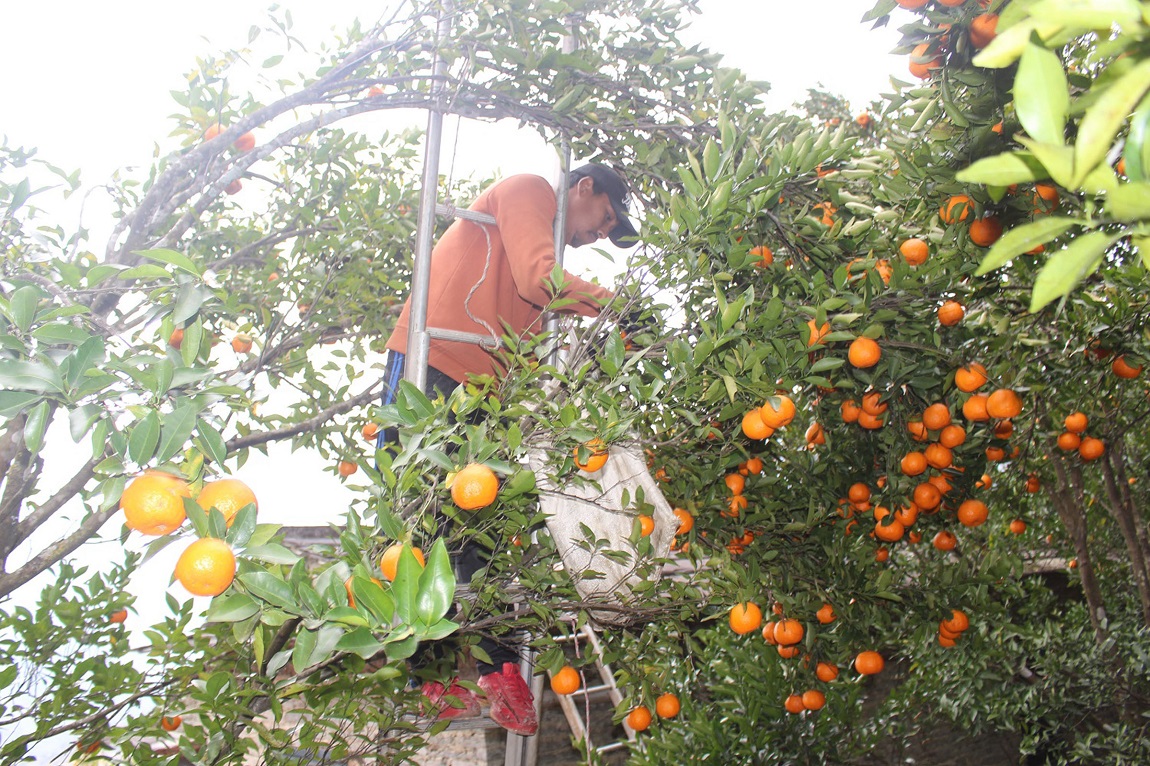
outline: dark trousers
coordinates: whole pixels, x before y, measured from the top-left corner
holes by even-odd
[[[452,556],[453,569],[459,582],[470,582],[473,575],[488,564],[489,553],[471,539],[464,542],[460,551]],[[399,383],[403,378],[406,358],[404,354],[388,349],[385,359],[385,366],[381,404],[386,405],[395,403]],[[478,645],[491,659],[491,664],[477,660],[479,675],[502,671],[504,662],[518,663],[519,657],[515,649],[483,636]],[[430,398],[441,396],[446,399],[460,383],[438,369],[428,366],[424,389],[424,393]],[[399,445],[398,429],[390,427],[382,430],[377,437],[377,449]],[[431,663],[435,656],[424,655],[413,658],[413,666],[420,669]]]

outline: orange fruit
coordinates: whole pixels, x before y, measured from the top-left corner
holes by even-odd
[[[683,535],[688,533],[694,528],[694,518],[690,512],[681,508],[676,508],[672,511],[680,523],[675,535]]]
[[[246,353],[250,352],[253,346],[253,339],[249,334],[243,333],[239,333],[232,339],[231,344],[232,348],[238,353]]]
[[[652,722],[652,712],[645,706],[640,705],[631,710],[625,720],[628,727],[637,732],[646,730]]]
[[[176,328],[169,337],[168,342],[169,346],[178,350],[181,348],[185,333],[184,328]]]
[[[961,303],[953,300],[946,300],[939,308],[937,312],[939,323],[944,326],[953,326],[961,322],[965,314],[965,310]]]
[[[996,216],[987,216],[971,222],[968,232],[971,240],[975,245],[986,247],[993,245],[1003,234],[1003,226]]]
[[[901,243],[899,247],[900,253],[908,264],[912,266],[917,266],[921,265],[927,261],[929,256],[929,247],[926,241],[919,238],[909,238]]]
[[[917,521],[919,510],[917,505],[912,502],[909,504],[898,508],[894,514],[894,518],[905,527],[910,527]]]
[[[939,436],[939,443],[948,448],[953,449],[965,442],[966,432],[964,428],[956,424],[951,424],[943,428]]]
[[[967,219],[973,207],[973,201],[966,195],[956,195],[951,197],[944,203],[940,209],[940,217],[945,224],[952,224],[964,221]]]
[[[953,609],[951,617],[940,624],[940,626],[955,634],[960,634],[968,629],[970,625],[968,616],[962,611],[957,609]]]
[[[225,478],[205,483],[196,500],[197,504],[207,512],[214,507],[224,516],[226,524],[230,527],[237,513],[248,504],[256,505],[258,511],[258,504],[255,494],[243,481],[233,478]]]
[[[803,638],[805,631],[802,623],[797,620],[788,618],[784,618],[775,625],[774,637],[777,643],[782,646],[791,646],[799,643]]]
[[[1024,533],[1027,527],[1026,523],[1021,519],[1015,519],[1010,522],[1009,528],[1012,533],[1016,535],[1020,535]]]
[[[732,606],[729,615],[729,623],[732,630],[739,635],[744,635],[759,629],[762,622],[762,610],[755,604],[749,601]]]
[[[784,427],[792,421],[796,413],[796,408],[792,399],[785,395],[776,395],[767,399],[759,410],[759,415],[765,424],[772,429],[776,429]]]
[[[968,420],[973,421],[986,421],[990,419],[987,407],[988,396],[980,394],[974,394],[964,403],[962,409],[964,417]]]
[[[643,514],[638,516],[638,520],[640,524],[640,534],[645,537],[650,535],[654,530],[655,523],[653,517],[649,515]]]
[[[609,456],[609,449],[601,439],[595,438],[574,449],[575,465],[581,470],[591,473],[598,471],[606,464]],[[579,457],[581,453],[586,456],[584,460]]]
[[[252,150],[256,144],[254,134],[249,131],[241,135],[233,142],[233,146],[240,152],[247,152]]]
[[[397,575],[397,569],[400,555],[404,547],[403,543],[393,543],[383,554],[380,561],[380,569],[384,577],[389,581],[393,581]],[[421,567],[425,566],[425,560],[421,549],[417,547],[411,547],[412,553]]]
[[[1022,402],[1017,393],[1010,389],[1003,388],[995,391],[987,397],[986,406],[987,413],[991,418],[1006,419],[1015,417],[1022,412]]]
[[[345,478],[350,476],[358,471],[358,465],[354,462],[345,460],[338,463],[337,470],[339,475]]]
[[[1081,443],[1081,437],[1075,433],[1067,431],[1059,435],[1057,442],[1060,449],[1067,452],[1073,451],[1078,449]]]
[[[815,711],[820,709],[826,704],[826,698],[823,692],[816,690],[808,690],[802,694],[801,698],[804,706],[807,710]]]
[[[793,714],[797,714],[802,713],[806,709],[803,703],[802,695],[796,693],[788,696],[784,702],[784,707],[787,712]]]
[[[855,117],[855,121],[860,127],[865,128],[869,126],[872,121],[872,119],[868,113],[864,112]]]
[[[1033,494],[1039,491],[1041,487],[1041,482],[1038,476],[1032,473],[1029,476],[1026,482],[1025,488],[1027,492]]]
[[[829,683],[837,678],[839,671],[837,666],[829,662],[821,661],[816,664],[816,677],[821,681]]]
[[[755,440],[760,440],[768,438],[774,433],[774,429],[766,425],[766,424],[760,416],[758,408],[751,410],[744,414],[741,425],[743,433],[749,438]]]
[[[727,487],[733,495],[738,495],[742,494],[745,486],[745,479],[740,473],[730,473],[725,476],[724,481]]]
[[[146,535],[164,535],[176,530],[187,519],[182,498],[190,497],[190,487],[182,478],[158,471],[147,471],[132,480],[125,489],[120,499],[120,508],[124,511],[126,527]]]
[[[868,501],[871,495],[871,491],[867,485],[861,482],[857,482],[852,484],[848,491],[848,499],[853,503],[862,503]]]
[[[971,499],[963,502],[959,507],[957,513],[957,517],[960,523],[967,527],[975,527],[979,526],[985,522],[988,516],[988,508],[982,501]]]
[[[733,495],[730,499],[728,505],[729,511],[721,513],[726,517],[737,518],[742,510],[746,509],[748,502],[746,496],[741,495]]]
[[[681,707],[679,699],[672,693],[668,692],[658,697],[656,701],[656,713],[663,718],[674,718],[680,711]]]
[[[994,40],[997,34],[998,14],[983,14],[974,18],[969,27],[970,41],[973,47],[977,49],[985,48],[990,42]]]
[[[919,484],[914,488],[912,499],[915,504],[921,509],[928,511],[937,507],[941,501],[941,491],[933,484],[928,481]]]
[[[856,423],[861,413],[861,409],[855,400],[847,400],[842,403],[840,410],[844,423]]]
[[[775,622],[769,621],[764,624],[761,634],[764,640],[771,645],[777,645],[777,642],[774,637],[774,631],[776,626]]]
[[[757,457],[753,457],[744,462],[747,470],[748,474],[760,475],[763,470],[763,461]]]
[[[876,538],[888,542],[894,542],[902,539],[905,533],[905,528],[903,524],[893,518],[889,523],[885,524],[881,520],[875,522],[874,529],[874,534]]]
[[[236,194],[242,190],[242,180],[237,179],[230,182],[224,189],[225,193],[232,195]],[[274,272],[268,277],[269,281],[278,281],[278,274]]]
[[[204,141],[209,141],[222,133],[224,128],[218,123],[213,123],[204,130],[203,137]]]
[[[818,422],[813,422],[808,428],[805,434],[805,437],[808,447],[825,444],[826,440],[824,429]]]
[[[364,425],[361,430],[361,435],[365,440],[374,441],[377,437],[380,430],[378,424],[369,422]]]
[[[915,441],[924,442],[928,440],[929,436],[928,430],[921,420],[913,420],[908,422],[907,427],[909,433]]]
[[[928,482],[939,490],[940,493],[944,495],[950,492],[953,488],[950,482],[945,475],[937,475],[929,477]]]
[[[874,340],[861,335],[851,343],[848,352],[848,361],[857,368],[866,368],[873,367],[881,357],[881,350],[878,343]]]
[[[1135,367],[1127,362],[1125,355],[1118,355],[1112,363],[1112,372],[1117,376],[1126,379],[1132,379],[1138,377],[1142,369],[1141,365]]]
[[[934,468],[941,470],[950,466],[953,462],[953,455],[950,449],[939,443],[932,443],[925,449],[924,454],[929,465]]]
[[[807,320],[807,325],[810,330],[810,336],[807,343],[808,347],[821,343],[823,338],[831,331],[830,323],[824,323],[821,327],[817,327],[814,319]]]
[[[873,416],[878,416],[887,411],[888,407],[886,403],[881,402],[881,394],[875,391],[871,391],[864,394],[861,407],[862,411]]]
[[[926,458],[922,452],[912,451],[905,454],[901,461],[900,467],[903,474],[907,476],[917,476],[923,473],[926,469],[928,464]]]
[[[216,596],[228,589],[234,578],[236,571],[236,558],[230,546],[224,540],[208,537],[195,540],[186,548],[177,561],[175,568],[175,578],[190,593],[200,596]]]
[[[1005,440],[1011,436],[1014,428],[1011,420],[1002,420],[994,426],[993,432],[996,438]]]
[[[127,609],[121,609],[112,613],[109,618],[109,622],[116,624],[120,624],[125,622],[128,616],[128,612]]]
[[[749,251],[751,256],[757,256],[758,258],[754,265],[761,268],[766,268],[774,262],[773,252],[768,246],[758,246],[753,248]]]
[[[932,75],[932,70],[939,68],[942,63],[942,56],[936,52],[930,59],[932,45],[929,41],[916,46],[912,51],[908,69],[911,74],[921,79],[929,79]]]
[[[970,393],[976,390],[986,383],[988,379],[987,372],[984,366],[978,363],[972,363],[958,369],[955,374],[955,385],[961,392]]]
[[[488,466],[478,463],[471,463],[466,466],[455,475],[451,483],[450,490],[453,502],[460,508],[464,510],[477,510],[488,506],[495,500],[498,490],[499,482],[494,472]]]
[[[922,414],[922,423],[930,430],[940,430],[950,424],[951,420],[951,415],[948,406],[942,402],[938,402],[927,407]]]
[[[1066,431],[1078,434],[1082,434],[1086,431],[1089,421],[1087,416],[1081,412],[1074,412],[1064,418],[1064,426]]]
[[[836,616],[832,605],[828,603],[824,603],[817,612],[816,615],[817,620],[822,624],[829,624],[835,620]]]
[[[932,545],[937,549],[941,551],[953,551],[957,544],[957,539],[953,533],[948,530],[942,530],[933,538]]]
[[[926,6],[927,0],[896,0],[896,4],[901,7],[907,9],[917,9]]]
[[[161,728],[165,731],[171,732],[177,730],[180,726],[182,722],[182,717],[177,715],[172,717],[164,716],[161,717]]]
[[[1086,437],[1081,440],[1078,451],[1081,458],[1086,461],[1092,461],[1102,456],[1105,452],[1105,444],[1099,439],[1092,437]]]
[[[859,653],[856,657],[855,662],[855,668],[860,674],[867,675],[877,674],[883,670],[885,662],[882,656],[877,651],[868,650]]]
[[[581,685],[581,678],[579,673],[572,666],[564,666],[550,678],[550,685],[553,692],[558,695],[568,695],[573,693],[579,689]]]

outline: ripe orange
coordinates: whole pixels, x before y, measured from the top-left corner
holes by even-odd
[[[124,511],[126,527],[146,535],[162,535],[170,533],[180,527],[186,518],[183,499],[191,495],[190,486],[181,478],[158,471],[147,471],[132,480],[121,495],[120,508]]]
[[[832,605],[828,603],[824,603],[817,612],[816,615],[817,620],[822,624],[829,624],[835,620],[836,616]]]
[[[919,510],[917,505],[912,502],[909,504],[898,508],[894,514],[894,518],[905,527],[910,527],[917,521]]]
[[[917,266],[921,265],[927,261],[929,256],[929,246],[924,240],[917,238],[910,238],[900,243],[899,250],[907,263],[912,266]]]
[[[919,484],[914,488],[912,499],[915,504],[921,509],[928,511],[937,507],[941,501],[941,491],[933,484],[928,481]]]
[[[989,462],[998,462],[1004,460],[1006,456],[1006,452],[1002,447],[994,446],[990,446],[985,449],[985,454]]]
[[[694,528],[694,518],[690,512],[681,508],[676,508],[672,511],[679,521],[679,526],[675,535],[683,535],[688,533]]]
[[[816,690],[808,690],[802,694],[802,700],[803,704],[807,710],[816,711],[822,708],[826,702],[826,698],[823,692]]]
[[[807,343],[808,347],[821,343],[823,338],[831,331],[830,323],[824,323],[821,327],[817,327],[814,319],[807,320],[807,325],[810,330],[810,336]]]
[[[974,394],[964,403],[962,409],[964,417],[968,420],[973,421],[986,421],[990,419],[987,407],[988,396],[980,394]]]
[[[968,616],[962,611],[957,609],[952,609],[952,616],[948,619],[943,621],[940,626],[953,633],[960,634],[968,629],[970,624]]]
[[[1020,535],[1025,532],[1027,525],[1022,519],[1015,519],[1010,522],[1009,528],[1012,533],[1016,535]]]
[[[954,488],[945,475],[936,475],[929,478],[927,482],[937,488],[941,495],[947,494]]]
[[[652,721],[652,712],[645,706],[640,705],[631,710],[625,720],[628,727],[637,732],[646,730],[650,725]]]
[[[246,353],[250,352],[253,346],[253,339],[249,334],[243,333],[239,333],[232,339],[231,344],[232,348],[238,353]]]
[[[868,127],[872,121],[872,119],[868,113],[864,112],[858,115],[855,119],[856,124],[863,128]]]
[[[728,505],[729,511],[725,512],[721,512],[721,515],[731,518],[737,518],[742,510],[746,509],[748,502],[746,496],[741,495],[733,495],[730,499]]]
[[[804,636],[805,630],[801,622],[796,619],[785,618],[777,623],[775,627],[774,636],[777,643],[782,646],[791,646],[799,643]]]
[[[797,714],[802,713],[806,709],[803,700],[802,695],[796,693],[788,696],[784,702],[784,707],[787,712],[793,714]]]
[[[940,209],[940,217],[945,224],[952,224],[964,221],[967,219],[973,207],[973,201],[966,195],[956,195],[951,197],[944,203]]]
[[[922,414],[922,423],[930,430],[940,430],[950,424],[951,420],[951,415],[948,406],[943,402],[937,402],[927,407]]]
[[[595,438],[586,442],[579,447],[574,448],[575,465],[581,470],[591,473],[598,471],[606,464],[609,456],[609,451],[607,446],[601,439]],[[585,455],[585,459],[580,458],[580,452]]]
[[[1105,444],[1099,439],[1092,437],[1086,437],[1082,439],[1078,449],[1079,454],[1082,459],[1089,462],[1101,457],[1105,452]]]
[[[380,429],[378,424],[370,422],[364,425],[361,430],[361,435],[365,440],[374,441],[377,437]]]
[[[912,437],[915,441],[924,442],[928,440],[929,436],[928,430],[921,420],[912,420],[907,423],[907,428]]]
[[[924,455],[929,465],[934,468],[941,470],[950,466],[953,462],[953,455],[950,449],[939,443],[932,443],[924,450]]]
[[[182,722],[182,717],[177,715],[173,717],[162,716],[161,721],[161,728],[165,731],[171,732],[177,730],[180,726]]]
[[[763,469],[763,461],[757,457],[753,457],[744,462],[748,475],[751,474],[758,475],[762,473]]]
[[[840,410],[844,423],[856,423],[861,413],[861,409],[855,400],[847,400],[842,403]]]
[[[564,666],[556,673],[551,677],[550,684],[552,691],[558,695],[568,695],[573,693],[579,689],[581,685],[581,678],[579,673],[572,666]]]
[[[961,322],[965,314],[965,310],[961,303],[953,300],[946,300],[939,308],[937,314],[939,323],[944,326],[953,326]]]
[[[656,701],[656,713],[663,718],[674,718],[680,711],[681,707],[679,699],[672,693],[668,692],[658,697]]]
[[[237,179],[230,182],[224,189],[225,193],[232,195],[236,194],[242,190],[242,183],[240,179]],[[269,277],[269,281],[274,281],[278,280],[278,275],[274,271]]]
[[[874,340],[861,335],[851,343],[848,352],[848,361],[857,368],[869,368],[875,366],[881,357],[881,350],[878,343]]]
[[[754,265],[761,268],[765,268],[773,263],[774,259],[772,250],[766,246],[758,246],[750,249],[750,255],[759,257]]]
[[[1065,430],[1072,433],[1081,434],[1086,431],[1089,421],[1087,416],[1081,412],[1075,412],[1065,417],[1064,423]]]
[[[233,142],[233,146],[240,152],[246,152],[250,151],[255,147],[256,141],[253,133],[249,131],[241,135]]]
[[[393,581],[397,575],[397,569],[400,555],[404,547],[403,543],[393,543],[383,554],[380,561],[380,569],[384,577],[389,581]],[[425,560],[421,549],[417,547],[410,547],[415,558],[421,567],[425,566]]]
[[[941,551],[950,551],[954,550],[957,544],[957,539],[955,535],[948,530],[942,530],[933,538],[932,545],[937,549]]]
[[[996,216],[987,216],[986,217],[974,220],[969,227],[969,235],[972,242],[978,246],[987,247],[991,246],[1002,236],[1003,226]]]
[[[978,363],[972,363],[964,367],[958,369],[955,374],[955,385],[961,392],[970,393],[976,390],[986,383],[988,379],[987,372],[984,366]]]
[[[995,391],[988,396],[986,403],[986,410],[988,415],[993,418],[1006,419],[1015,417],[1022,412],[1022,402],[1017,393],[1010,389],[1003,388]]]
[[[128,612],[127,609],[121,609],[112,613],[109,618],[109,622],[116,624],[120,624],[125,622],[128,616]]]
[[[896,4],[901,7],[907,9],[917,9],[926,5],[927,0],[896,0]]]
[[[169,337],[168,344],[173,348],[178,350],[181,348],[185,333],[184,329],[182,328],[175,328]]]
[[[1112,371],[1116,376],[1126,379],[1133,379],[1137,377],[1142,370],[1142,364],[1136,367],[1127,362],[1125,355],[1118,355],[1112,363]]]
[[[180,556],[175,567],[175,578],[190,593],[200,596],[216,596],[228,589],[234,578],[236,571],[236,558],[230,546],[224,540],[209,537],[197,539],[188,546]]]
[[[203,137],[204,141],[209,141],[222,133],[224,128],[217,122],[210,125],[204,130]]]
[[[861,482],[857,482],[852,484],[848,491],[848,499],[853,503],[862,503],[868,501],[871,495],[871,491],[867,485]]]
[[[860,674],[867,675],[877,674],[883,670],[885,663],[883,658],[877,651],[868,650],[859,653],[856,657],[855,662],[855,668]]]
[[[1078,449],[1081,443],[1081,437],[1076,433],[1067,431],[1060,434],[1057,440],[1058,447],[1067,453]]]
[[[1038,492],[1041,487],[1041,482],[1038,476],[1032,473],[1027,479],[1025,488],[1027,492],[1033,494]]]
[[[985,48],[990,42],[994,40],[997,34],[998,14],[983,14],[974,18],[970,25],[970,41],[973,47],[977,49]]]
[[[655,523],[653,517],[649,515],[643,514],[638,516],[638,520],[640,525],[640,534],[645,537],[650,535],[654,530]]]
[[[759,410],[759,416],[768,427],[775,429],[784,427],[792,421],[796,414],[796,408],[792,399],[785,395],[776,395],[767,399]]]
[[[837,210],[836,206],[829,202],[822,202],[813,206],[812,210],[822,210],[820,221],[823,225],[830,227],[834,225],[834,215]]]
[[[777,645],[777,642],[774,637],[774,632],[777,622],[769,621],[764,624],[761,634],[764,640],[771,645]]]
[[[857,422],[860,427],[870,430],[876,430],[883,427],[886,423],[879,417],[871,414],[865,411],[860,411]]]
[[[755,440],[760,440],[768,438],[774,433],[774,429],[766,425],[759,413],[759,409],[755,408],[744,414],[741,425],[743,433],[749,438]]]
[[[255,504],[258,511],[258,504],[255,494],[243,481],[233,478],[225,478],[205,483],[196,500],[197,504],[207,512],[214,507],[223,515],[226,523],[230,527],[237,513],[248,504]]]
[[[911,53],[911,59],[908,65],[908,69],[911,74],[921,79],[929,79],[932,75],[932,70],[939,68],[942,64],[942,56],[938,52],[931,56],[932,43],[925,42],[916,46]]]
[[[744,635],[759,629],[762,622],[762,611],[755,603],[747,601],[733,606],[729,613],[729,623],[732,630],[739,635]]]
[[[916,451],[910,451],[901,460],[900,467],[903,474],[907,476],[917,476],[923,473],[927,467],[927,461],[923,453]]]
[[[478,463],[471,463],[466,466],[455,475],[451,485],[450,490],[453,502],[460,508],[464,510],[477,510],[488,506],[495,500],[498,490],[499,482],[494,472],[488,466]]]
[[[864,412],[873,416],[877,416],[882,414],[887,411],[888,407],[886,403],[881,402],[881,394],[876,391],[869,391],[863,395],[861,408]]]
[[[876,521],[874,527],[874,534],[877,539],[889,542],[894,542],[902,539],[905,533],[905,526],[894,518],[888,523],[884,524],[883,521]]]
[[[967,0],[938,0],[939,4],[943,6],[950,7],[957,7],[963,4]]]
[[[951,424],[943,428],[939,436],[939,443],[948,448],[952,449],[964,443],[966,438],[966,431],[962,426],[955,424]]]
[[[812,448],[817,445],[826,444],[826,438],[824,430],[820,423],[814,421],[808,428],[805,434],[807,446]]]
[[[975,527],[979,526],[985,522],[988,516],[988,508],[982,501],[971,499],[963,502],[959,507],[957,513],[957,517],[960,523],[967,527]]]
[[[876,550],[874,558],[876,562],[883,563],[887,562],[890,557],[890,551],[885,547],[880,547]]]
[[[816,677],[821,681],[829,683],[837,678],[839,671],[837,666],[829,662],[821,661],[816,664]]]
[[[1013,433],[1014,428],[1012,420],[1000,420],[994,427],[993,432],[996,438],[1007,440]]]
[[[725,476],[724,481],[727,487],[733,495],[738,495],[742,494],[745,486],[745,478],[739,473],[730,473]]]

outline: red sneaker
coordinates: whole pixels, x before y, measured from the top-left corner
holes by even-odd
[[[508,662],[503,665],[503,673],[494,672],[480,677],[477,684],[485,692],[490,708],[490,718],[506,729],[524,736],[535,735],[538,726],[533,695],[522,677],[516,664]]]
[[[448,688],[438,681],[425,682],[421,689],[423,695],[426,701],[430,706],[438,711],[437,716],[439,720],[461,717],[472,717],[480,715],[480,707],[478,699],[474,693],[453,680]]]

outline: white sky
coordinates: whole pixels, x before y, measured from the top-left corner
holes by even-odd
[[[0,30],[0,132],[11,146],[38,147],[41,158],[67,170],[81,169],[85,187],[106,182],[115,170],[127,167],[147,168],[158,144],[171,149],[169,116],[180,109],[168,92],[185,88],[183,75],[194,66],[195,57],[246,45],[249,27],[264,23],[268,0],[204,0],[176,5],[148,0],[114,0],[104,3],[75,0],[8,3]],[[872,4],[866,0],[805,0],[801,4],[755,0],[699,0],[702,15],[694,20],[685,40],[724,54],[726,65],[739,67],[754,79],[769,81],[773,87],[768,106],[780,110],[805,97],[807,88],[819,86],[849,98],[856,113],[889,87],[889,75],[905,76],[906,57],[888,55],[898,40],[893,29],[873,31],[858,22]],[[285,448],[273,450],[274,462],[254,458],[240,473],[258,493],[261,519],[290,524],[334,522],[347,495],[337,479],[305,455],[292,455]],[[554,156],[536,137],[508,139],[507,129],[465,122],[455,158],[454,174],[533,172],[549,175]],[[294,33],[312,50],[358,15],[366,24],[377,18],[386,0],[286,0],[295,20]],[[177,544],[148,564],[133,584],[142,625],[147,619],[147,604],[160,605],[176,555],[183,546]],[[106,227],[98,201],[90,204],[84,222],[96,231]],[[594,267],[588,262],[568,263],[573,272]],[[447,172],[449,137],[441,170]],[[92,550],[95,556],[117,541]],[[96,240],[93,248],[100,253],[104,241]]]

